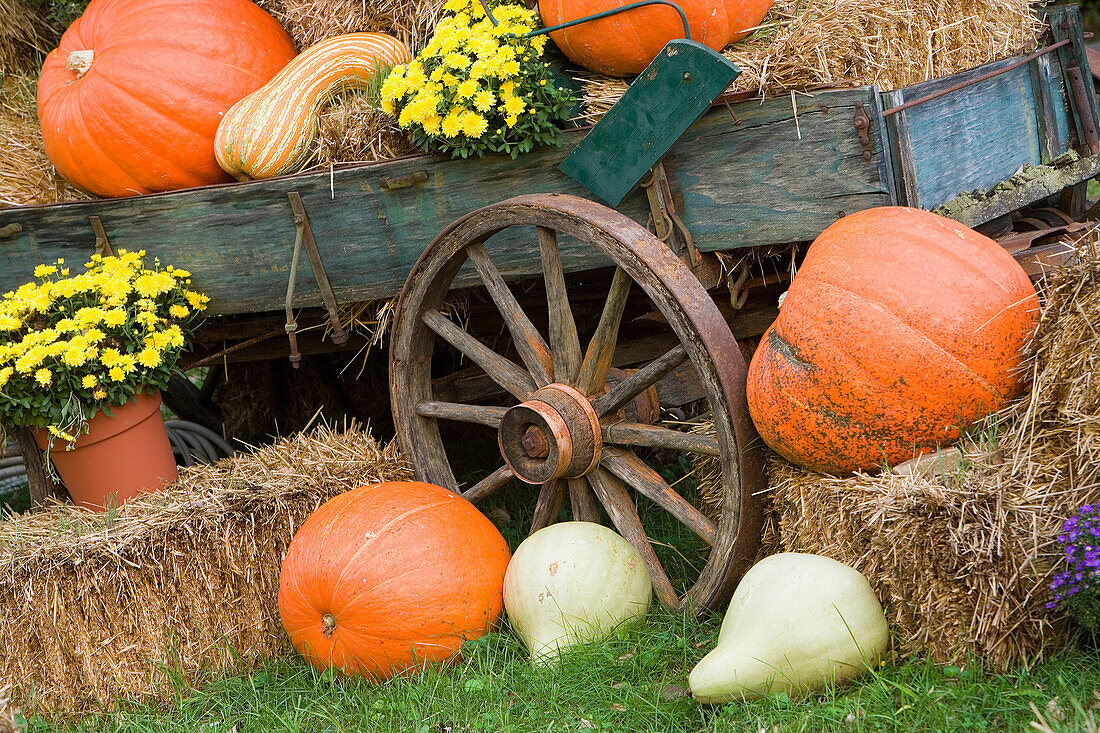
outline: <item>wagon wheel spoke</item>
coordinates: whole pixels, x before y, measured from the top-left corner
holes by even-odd
[[[576,385],[577,389],[585,394],[591,394],[599,390],[606,382],[617,340],[619,328],[632,282],[631,278],[621,267],[617,266],[599,322],[585,353]]]
[[[598,467],[588,477],[593,488],[619,533],[633,545],[643,558],[650,572],[653,588],[659,602],[666,608],[673,609],[677,607],[680,599],[650,543],[636,509],[623,482],[604,468]]]
[[[458,403],[435,401],[422,401],[416,405],[416,413],[423,417],[478,424],[495,429],[499,427],[502,418],[507,409],[503,407],[471,405]]]
[[[622,446],[644,447],[682,451],[718,457],[720,453],[720,447],[717,438],[710,436],[697,435],[658,426],[629,422],[616,422],[602,425],[602,437],[605,443]]]
[[[565,489],[564,482],[558,478],[542,484],[531,522],[531,533],[550,525],[555,521],[564,503],[565,495]]]
[[[534,377],[538,386],[544,386],[552,381],[553,369],[549,347],[521,307],[481,243],[473,243],[467,249],[467,255],[477,270],[486,288],[510,331],[516,348],[523,362]]]
[[[549,328],[550,342],[555,345],[551,353],[555,379],[572,385],[578,376],[583,357],[575,322],[568,298],[556,232],[546,227],[538,227],[537,230],[549,311]]]
[[[471,502],[476,502],[494,493],[510,481],[513,477],[512,470],[505,464],[460,495]]]
[[[686,350],[679,344],[660,357],[621,381],[608,392],[593,400],[592,404],[598,416],[602,417],[615,412],[688,360]]]
[[[498,354],[464,331],[436,309],[424,311],[422,320],[425,325],[483,369],[491,379],[519,399],[524,399],[538,388],[530,375],[512,361]]]
[[[569,496],[572,513],[575,520],[599,523],[601,519],[600,505],[587,480],[583,478],[568,479]]]
[[[628,485],[655,502],[664,508],[709,545],[714,545],[717,527],[712,521],[675,491],[657,472],[632,453],[608,447],[604,452],[601,464]]]

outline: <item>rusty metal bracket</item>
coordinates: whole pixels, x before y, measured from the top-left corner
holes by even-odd
[[[89,220],[95,236],[95,254],[102,256],[114,256],[114,252],[109,241],[99,216],[90,216]]]
[[[293,308],[294,293],[297,277],[298,266],[303,239],[303,227],[298,225],[289,272],[288,284],[285,302],[286,321],[285,330],[288,336],[290,347],[289,361],[295,369],[299,368],[302,357],[298,347],[296,334],[298,326]]]
[[[857,131],[860,145],[862,149],[862,159],[866,162],[870,162],[873,156],[871,148],[872,144],[872,140],[870,135],[872,130],[872,123],[870,118],[862,101],[858,100],[855,103],[855,112],[853,121],[853,125]]]
[[[744,305],[747,300],[749,293],[749,289],[744,287],[750,273],[750,269],[747,261],[743,258],[738,264],[736,269],[737,275],[736,279],[732,278],[732,272],[728,278],[729,296],[731,307],[736,310],[740,310]]]
[[[297,323],[293,313],[293,300],[301,249],[305,248],[323,301],[326,307],[332,332],[332,342],[339,345],[349,341],[349,335],[341,325],[338,312],[338,305],[313,235],[308,216],[297,190],[287,193],[293,211],[296,230],[295,243],[291,262],[285,306],[287,315],[286,329],[291,347],[290,362],[297,368],[301,360],[301,355],[298,350],[296,337]]]
[[[684,261],[707,290],[717,285],[721,278],[720,272],[721,268],[716,256],[708,253],[700,253],[696,247],[690,231],[677,213],[667,175],[663,162],[659,161],[642,180],[640,184],[646,193],[655,236],[667,244],[680,259]]]
[[[1096,121],[1091,112],[1091,106],[1089,102],[1088,90],[1080,66],[1072,65],[1065,70],[1070,82],[1071,90],[1079,116],[1084,140],[1092,155],[1100,154],[1100,136],[1098,136]]]

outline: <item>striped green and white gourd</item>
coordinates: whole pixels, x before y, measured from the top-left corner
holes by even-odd
[[[403,43],[388,34],[372,32],[348,34],[328,39],[310,47],[294,58],[264,86],[237,102],[225,115],[219,125],[215,138],[216,159],[223,169],[240,180],[258,179],[293,173],[302,168],[308,160],[318,129],[318,111],[330,95],[339,90],[366,87],[376,80],[379,70],[410,62],[412,54]]]

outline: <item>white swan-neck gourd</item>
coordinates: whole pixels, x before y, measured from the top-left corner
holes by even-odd
[[[873,667],[887,650],[889,637],[883,610],[866,578],[853,568],[823,556],[783,552],[764,559],[752,567],[738,585],[722,624],[717,645],[690,673],[689,685],[696,701],[714,704],[759,698],[781,691],[794,695],[853,678]]]

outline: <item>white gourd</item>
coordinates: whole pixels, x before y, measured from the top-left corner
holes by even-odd
[[[853,678],[873,667],[887,650],[889,637],[883,610],[865,577],[853,568],[823,556],[784,552],[767,558],[752,567],[738,585],[722,624],[716,648],[703,658],[689,675],[689,685],[696,700],[703,703],[721,703],[758,698],[781,691],[794,695]]]
[[[509,563],[504,580],[504,603],[511,625],[526,645],[537,663],[553,662],[561,651],[571,646],[604,638],[620,624],[644,618],[651,599],[651,580],[644,560],[626,540],[609,528],[590,522],[563,522],[537,531],[520,544]]]

